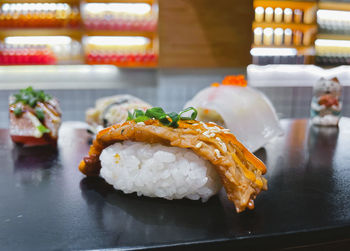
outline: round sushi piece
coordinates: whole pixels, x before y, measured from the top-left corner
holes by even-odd
[[[136,192],[139,196],[143,195],[151,197],[156,197],[168,199],[179,199],[186,198],[194,200],[202,199],[204,202],[219,191],[222,186],[219,176],[210,162],[199,157],[192,150],[180,148],[165,146],[158,143],[152,144],[141,142],[126,141],[121,143],[116,143],[104,149],[100,155],[101,167],[100,175],[117,190],[121,190],[125,193],[131,193]]]
[[[204,89],[197,94],[189,101],[185,105],[185,107],[192,106],[198,110],[198,119],[207,122],[211,121],[219,124],[231,130],[240,141],[251,151],[255,151],[262,147],[272,139],[282,134],[282,132],[277,115],[273,106],[269,99],[261,92],[253,88],[248,87],[243,75],[238,76],[228,76],[223,80],[222,84],[215,83],[210,87]]]
[[[208,200],[211,196],[217,193],[223,184],[228,197],[235,205],[237,213],[243,211],[247,208],[254,209],[254,199],[263,190],[267,190],[267,180],[262,176],[266,171],[265,165],[242,145],[229,130],[214,123],[206,123],[195,120],[197,112],[193,107],[178,113],[165,113],[162,108],[154,107],[144,112],[136,109],[126,122],[114,125],[100,131],[97,135],[90,148],[89,153],[80,163],[79,170],[87,176],[96,176],[101,175],[106,181],[117,189],[127,193],[135,192],[139,195],[169,199],[178,199],[183,198]],[[193,111],[190,117],[184,117],[185,112]]]
[[[128,116],[128,111],[132,112],[136,109],[145,111],[153,106],[136,97],[129,95],[116,95],[114,96],[104,97],[96,100],[95,107],[93,108],[89,108],[86,112],[86,121],[91,127],[91,131],[95,133],[102,129],[117,123],[125,122]]]

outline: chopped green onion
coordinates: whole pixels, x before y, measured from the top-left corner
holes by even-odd
[[[22,89],[21,92],[33,92],[33,88],[30,86],[25,89]]]
[[[48,133],[51,131],[43,125],[42,124],[38,126],[37,127],[37,128],[41,133],[46,134],[44,133]]]
[[[163,109],[159,107],[155,107],[149,109],[144,112],[141,110],[136,110],[132,113],[128,111],[128,116],[127,120],[133,120],[136,122],[143,122],[152,118],[159,120],[163,125],[172,127],[177,128],[178,126],[178,121],[181,120],[193,120],[195,119],[197,115],[197,111],[195,108],[191,107],[188,108],[178,114],[174,112],[169,113],[165,113]],[[193,112],[190,117],[181,117],[181,114],[193,110]]]
[[[28,87],[28,88],[20,90],[19,93],[15,94],[14,93],[15,101],[14,103],[16,103],[20,102],[26,105],[29,105],[34,108],[36,106],[37,102],[45,102],[51,99],[52,98],[50,95],[46,94],[42,91],[34,91],[32,87]]]
[[[183,113],[193,110],[193,114],[192,112],[191,117],[181,117],[182,120],[195,120],[197,116],[198,113],[196,109],[192,107],[189,107],[179,113],[180,117]]]
[[[169,118],[163,117],[158,120],[162,123],[162,124],[166,126],[170,126],[171,122],[167,119]]]
[[[133,115],[129,110],[128,113],[127,121],[129,121],[134,119]]]
[[[133,116],[136,117],[145,116],[145,113],[141,110],[136,109],[134,112]]]
[[[171,119],[172,120],[169,126],[176,128],[178,127],[178,121],[180,120],[180,116],[176,113],[174,112],[169,113],[168,115]]]
[[[127,121],[132,120],[136,121],[137,122],[143,122],[149,119],[149,117],[145,115],[144,111],[136,109],[132,114],[129,110],[128,112],[128,116]]]
[[[37,98],[33,97],[30,97],[29,100],[29,102],[28,102],[31,107],[35,107],[37,102]]]
[[[144,115],[142,116],[137,117],[133,120],[136,122],[143,122],[149,120],[150,118]]]
[[[38,108],[36,108],[35,111],[36,116],[39,120],[43,121],[41,120],[44,120],[45,115],[42,109]]]
[[[22,116],[21,115],[23,112],[21,108],[19,107],[18,107],[13,110],[13,111],[16,117]]]
[[[162,108],[158,107],[153,107],[155,108],[151,108],[146,111],[145,115],[151,118],[160,119],[166,115],[166,114]]]

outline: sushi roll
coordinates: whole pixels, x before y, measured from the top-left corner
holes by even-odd
[[[36,91],[31,87],[20,90],[20,92],[9,97],[10,137],[15,143],[27,146],[46,145],[51,145],[55,146],[57,144],[58,132],[61,122],[61,113],[57,99],[56,99],[42,91]]]
[[[231,130],[235,135],[249,150],[254,152],[276,137],[282,134],[282,132],[277,115],[273,106],[269,99],[261,92],[253,88],[247,86],[247,82],[242,74],[237,76],[228,76],[223,80],[221,84],[215,83],[211,86],[202,90],[186,103],[185,107],[192,106],[198,110],[198,119],[207,122],[212,121],[221,125]]]
[[[195,120],[198,112],[193,108],[189,108],[179,113],[165,113],[162,108],[156,107],[146,111],[136,110],[129,114],[126,122],[113,125],[99,132],[89,150],[89,155],[80,162],[79,169],[82,173],[88,176],[101,176],[116,189],[128,193],[136,192],[140,196],[158,197],[168,199],[177,199],[186,198],[205,201],[218,192],[223,184],[229,200],[234,203],[237,212],[242,212],[247,208],[254,209],[254,199],[263,190],[267,190],[267,181],[262,175],[267,171],[264,164],[241,144],[230,131],[214,123],[206,123]],[[188,113],[192,113],[187,117],[183,116]]]
[[[130,95],[115,95],[117,96],[104,97],[97,100],[94,108],[89,108],[86,112],[86,121],[90,126],[90,131],[96,134],[100,130],[114,124],[126,121],[128,115],[128,111],[132,111],[135,109],[143,110],[144,111],[152,107],[152,106],[145,102],[140,99]]]

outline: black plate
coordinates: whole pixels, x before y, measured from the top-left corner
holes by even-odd
[[[257,155],[266,162],[268,169],[267,177],[269,184],[269,190],[261,194],[256,201],[256,209],[237,214],[223,191],[204,204],[198,201],[182,200],[172,201],[127,195],[115,190],[100,178],[86,178],[77,169],[78,163],[88,151],[88,135],[84,130],[66,129],[62,131],[57,152],[49,147],[23,148],[14,146],[10,140],[7,129],[0,130],[0,155],[1,159],[0,178],[0,250],[45,250],[118,248],[187,247],[209,247],[218,246],[227,248],[234,247],[285,247],[344,239],[350,236],[350,119],[343,118],[339,128],[324,128],[310,127],[307,120],[287,120],[281,121],[286,134],[259,151]]]

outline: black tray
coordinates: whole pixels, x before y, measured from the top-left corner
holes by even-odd
[[[266,249],[306,245],[348,239],[350,235],[350,119],[342,118],[339,129],[310,127],[308,120],[282,120],[285,135],[256,153],[267,165],[269,190],[260,194],[255,203],[257,209],[237,214],[223,191],[205,203],[187,200],[176,200],[172,201],[127,195],[115,190],[100,178],[87,178],[78,171],[77,167],[79,162],[89,149],[88,134],[83,130],[65,128],[61,132],[58,151],[48,147],[22,148],[13,145],[6,129],[0,130],[0,250],[48,250],[122,248],[126,249],[168,247],[183,249],[188,248],[218,247],[232,249],[232,247]]]

